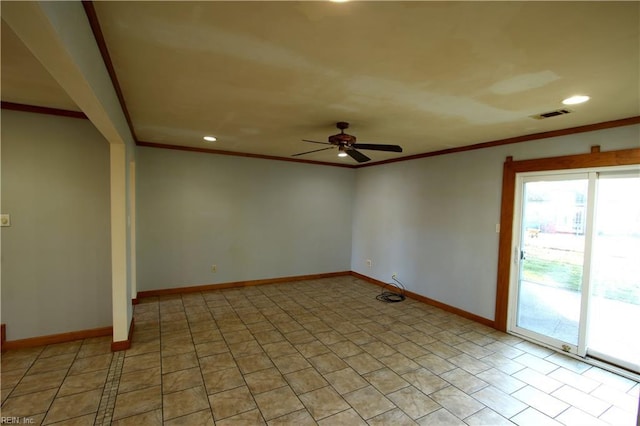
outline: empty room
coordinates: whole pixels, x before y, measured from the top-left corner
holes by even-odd
[[[0,5],[1,27],[0,311],[1,335],[1,424],[106,425],[638,425],[640,382],[640,2],[165,1],[3,1]]]

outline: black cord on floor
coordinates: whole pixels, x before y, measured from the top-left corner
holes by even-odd
[[[406,299],[405,292],[405,288],[403,284],[397,279],[393,275],[392,279],[398,284],[391,283],[387,283],[383,286],[380,294],[376,298],[377,300],[382,301],[386,303],[393,303],[400,302]],[[384,290],[389,287],[389,290]]]

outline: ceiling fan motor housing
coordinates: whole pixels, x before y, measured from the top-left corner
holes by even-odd
[[[335,145],[351,145],[356,142],[356,137],[354,136],[343,133],[342,133],[334,135],[330,136],[329,135],[328,141],[331,143]]]
[[[328,137],[328,142],[335,145],[342,146],[350,146],[356,142],[356,137],[345,133],[343,131],[349,127],[349,122],[337,122],[336,126],[341,132],[341,133],[334,135]]]

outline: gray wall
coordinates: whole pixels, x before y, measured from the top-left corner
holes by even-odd
[[[111,326],[111,285],[109,179],[109,148],[107,143],[88,120],[2,110],[2,168],[1,172],[2,212],[11,214],[12,227],[1,227],[2,260],[1,321],[7,324],[7,339],[11,340],[102,327]]]
[[[369,168],[359,169],[356,173],[351,270],[391,283],[392,274],[397,273],[399,278],[411,291],[489,319],[494,319],[498,246],[498,235],[495,228],[500,220],[500,211],[502,168],[506,156],[513,155],[515,160],[587,153],[592,145],[601,145],[602,151],[640,147],[640,126],[636,125],[606,130],[421,159]],[[372,259],[372,266],[368,267],[365,262]]]
[[[517,160],[588,152],[591,145],[600,144],[605,151],[640,146],[640,126],[625,127],[354,170],[265,160],[137,147],[137,262],[139,291],[216,283],[351,270],[388,282],[394,272],[412,291],[493,320],[498,238],[494,227],[499,221],[502,163],[508,154]],[[111,292],[109,226],[109,146],[89,121],[2,110],[2,213],[11,213],[12,227],[2,229],[2,322],[7,324],[8,340],[107,326],[111,325]],[[211,264],[217,264],[218,273],[211,273]],[[366,258],[373,261],[371,269],[365,265]]]
[[[149,148],[141,147],[137,153],[137,291],[342,271],[350,270],[352,204],[355,171],[351,169]],[[217,273],[211,272],[211,264],[217,264]]]

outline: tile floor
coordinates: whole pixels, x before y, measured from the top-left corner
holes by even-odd
[[[640,384],[441,310],[409,299],[399,303],[386,304],[375,300],[379,288],[352,277],[336,278],[144,299],[136,306],[133,346],[126,351],[111,354],[109,338],[98,338],[9,352],[2,355],[2,415],[37,424],[94,425],[286,425],[505,425],[635,425]]]

